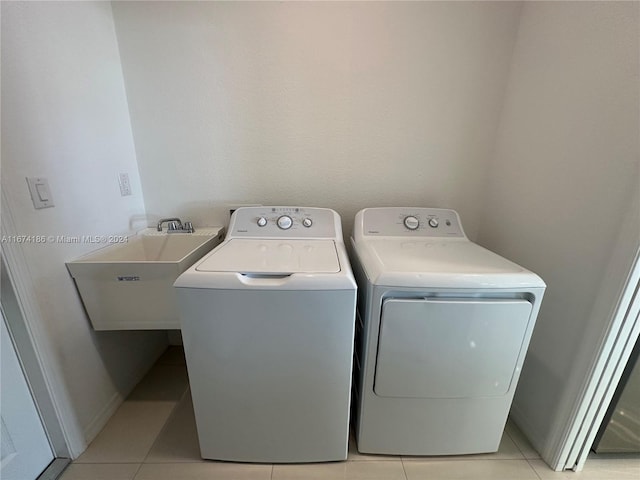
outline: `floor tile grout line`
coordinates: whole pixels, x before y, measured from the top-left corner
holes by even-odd
[[[490,460],[494,462],[526,462],[529,467],[533,472],[538,480],[542,480],[538,473],[535,469],[526,458],[514,459],[505,458],[495,459],[463,459],[457,458],[454,456],[448,461],[459,462],[472,462]],[[405,475],[406,480],[409,480],[408,475],[406,471],[404,458],[402,458],[402,464]],[[424,464],[425,463],[431,464],[440,462],[442,460],[437,460],[430,462],[426,456]],[[420,461],[415,462],[420,464]]]
[[[526,458],[523,451],[522,450],[519,445],[508,430],[507,429],[505,424],[505,427],[503,431],[503,435],[506,434],[519,451],[523,458]]]
[[[142,464],[146,463],[147,460],[154,447],[167,427],[170,421],[176,414],[177,409],[180,404],[185,398],[189,391],[188,385],[183,393],[175,404],[160,430],[154,439],[150,446],[141,463]]]
[[[538,472],[532,464],[531,465],[530,459],[527,458],[526,460],[531,469],[532,469],[539,480],[542,480],[542,478]]]
[[[435,463],[458,462],[462,463],[465,462],[517,462],[528,461],[528,458],[462,458],[458,455],[453,455],[446,458],[435,458],[428,456],[421,457],[414,460],[407,460],[408,464],[415,463],[417,464],[422,463],[430,463],[437,464]],[[531,459],[534,460],[541,460],[539,459]],[[403,461],[404,463],[404,456]]]
[[[508,432],[505,425],[504,433],[511,439],[511,440],[517,448],[521,454],[523,458],[529,460],[528,456],[525,453],[518,443],[514,438],[509,431]]]
[[[401,455],[400,458],[400,459],[404,475],[405,479],[406,480],[408,480],[408,476],[406,471],[404,459]]]
[[[140,463],[138,466],[138,467],[131,480],[135,480],[138,475],[138,474],[142,468],[143,464],[144,463]]]

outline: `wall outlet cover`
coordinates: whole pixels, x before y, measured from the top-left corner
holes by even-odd
[[[118,176],[120,190],[121,196],[127,196],[132,195],[131,187],[129,178],[128,173],[120,173]]]

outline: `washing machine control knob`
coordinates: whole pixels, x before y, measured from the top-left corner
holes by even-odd
[[[312,226],[313,223],[311,218],[310,218],[307,217],[302,220],[302,224],[303,226],[308,228]]]
[[[429,226],[433,228],[437,228],[439,224],[437,218],[430,218],[428,222]]]
[[[414,230],[418,229],[419,225],[419,220],[414,216],[408,216],[404,218],[404,224],[406,228],[410,230]]]
[[[267,225],[267,219],[264,217],[259,217],[257,220],[257,224],[259,227],[263,227]]]
[[[287,215],[281,215],[277,220],[277,224],[280,229],[285,230],[289,229],[293,225],[293,221],[291,217]]]

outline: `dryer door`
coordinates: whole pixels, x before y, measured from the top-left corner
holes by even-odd
[[[527,329],[532,306],[528,301],[519,299],[406,299],[390,298],[383,301],[374,390],[378,396],[389,397],[428,398],[458,398],[488,396],[501,396],[508,392],[515,372]]]

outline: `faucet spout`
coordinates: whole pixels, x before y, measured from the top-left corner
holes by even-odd
[[[157,225],[157,231],[161,232],[162,230],[162,224],[166,222],[175,222],[177,225],[178,229],[182,230],[182,223],[180,219],[178,218],[166,218],[160,220]]]

